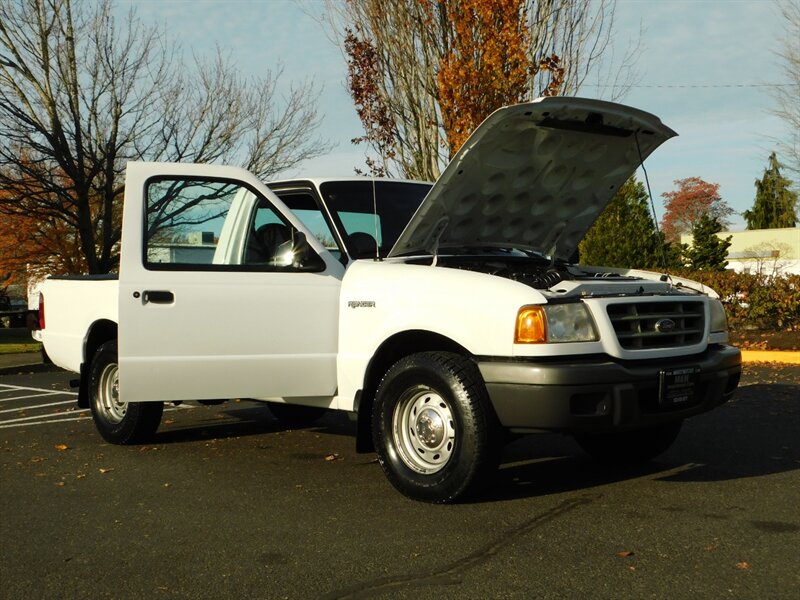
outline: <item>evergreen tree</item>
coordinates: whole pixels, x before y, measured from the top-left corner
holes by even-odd
[[[714,271],[723,271],[728,263],[726,259],[727,251],[731,244],[731,235],[724,239],[715,235],[723,229],[717,218],[704,214],[695,225],[692,232],[693,238],[692,246],[686,252],[686,256],[692,269]]]
[[[580,245],[580,259],[582,263],[614,267],[641,268],[654,268],[661,269],[663,236],[657,232],[649,209],[648,198],[644,185],[632,176],[623,184],[587,233]]]
[[[755,181],[756,193],[755,200],[752,210],[744,211],[744,216],[747,222],[747,229],[762,229],[795,227],[797,223],[796,207],[798,198],[797,193],[789,189],[792,182],[780,174],[780,165],[774,152],[770,155],[768,166],[764,171],[762,179]]]

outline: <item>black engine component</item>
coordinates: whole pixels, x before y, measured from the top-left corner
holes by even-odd
[[[502,277],[523,283],[537,289],[548,289],[565,280],[573,279],[572,275],[568,272],[565,266],[556,265],[538,260],[514,258],[504,259],[478,260],[474,258],[452,257],[439,258],[439,265],[448,267],[481,272]]]
[[[545,269],[534,265],[534,268],[523,270],[517,269],[504,269],[491,273],[492,274],[508,278],[525,284],[538,289],[548,289],[567,279],[571,278],[570,274],[565,271],[561,271],[553,267]]]

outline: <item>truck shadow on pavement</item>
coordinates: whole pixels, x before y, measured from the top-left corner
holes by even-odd
[[[800,385],[772,384],[760,384],[741,387],[732,401],[711,412],[687,420],[677,440],[670,450],[649,463],[633,467],[614,467],[601,465],[585,455],[571,437],[554,435],[528,436],[509,445],[505,450],[501,467],[491,486],[477,501],[494,501],[555,494],[600,486],[631,479],[645,477],[667,482],[711,482],[763,476],[800,469]]]
[[[218,406],[200,407],[190,410],[165,413],[162,423],[152,442],[163,444],[183,443],[219,439],[284,433],[292,430],[274,417],[266,404],[252,401],[245,401],[240,404],[230,402]],[[319,421],[308,427],[297,429],[309,429],[321,433],[355,437],[356,427],[345,416],[329,410]]]
[[[485,492],[475,498],[475,502],[490,502],[549,495],[593,488],[642,477],[667,482],[712,482],[763,476],[800,469],[800,385],[782,384],[756,384],[740,388],[732,401],[711,412],[687,420],[674,446],[652,462],[633,467],[614,467],[601,465],[585,455],[571,437],[556,434],[532,435],[513,441],[504,450],[500,468]],[[226,438],[281,435],[292,431],[273,417],[267,405],[244,402],[165,413],[162,425],[152,442],[163,444],[186,443]],[[352,437],[352,452],[355,456],[355,424],[342,414],[332,410],[313,425],[304,429],[323,436]]]

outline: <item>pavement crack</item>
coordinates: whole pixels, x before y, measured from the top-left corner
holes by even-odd
[[[459,585],[463,580],[463,575],[472,569],[492,559],[516,541],[525,537],[538,528],[578,508],[592,503],[601,497],[598,493],[563,501],[551,509],[535,516],[503,534],[464,557],[457,559],[435,571],[416,575],[407,575],[384,577],[354,585],[322,596],[321,600],[359,600],[393,592],[402,589],[437,586]]]

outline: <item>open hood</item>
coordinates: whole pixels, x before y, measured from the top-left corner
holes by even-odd
[[[568,259],[611,198],[644,159],[666,140],[677,134],[653,115],[630,107],[603,101],[569,97],[547,97],[523,104],[501,108],[488,117],[473,133],[437,180],[388,255],[430,254],[463,247],[511,247],[535,251],[555,258]]]

